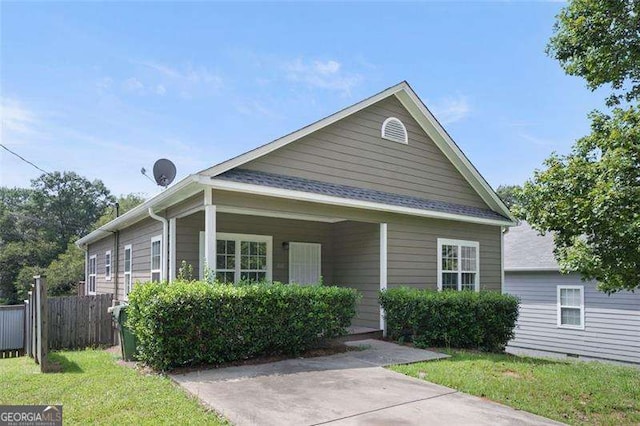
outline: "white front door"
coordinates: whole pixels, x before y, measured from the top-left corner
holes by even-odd
[[[305,285],[310,285],[319,284],[321,279],[321,244],[316,243],[289,242],[289,283],[295,283]]]

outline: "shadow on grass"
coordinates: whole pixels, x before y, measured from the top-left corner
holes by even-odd
[[[84,373],[84,370],[75,362],[70,360],[63,355],[59,353],[49,353],[48,358],[49,356],[49,361],[58,365],[61,373]]]

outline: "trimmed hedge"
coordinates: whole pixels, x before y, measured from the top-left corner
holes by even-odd
[[[216,364],[258,356],[282,353],[294,355],[317,345],[321,339],[343,335],[355,314],[358,295],[355,290],[341,287],[285,285],[276,283],[239,286],[182,281],[171,283],[148,283],[136,286],[129,296],[128,325],[137,337],[139,359],[155,369],[164,370],[179,366],[203,364]]]
[[[410,339],[419,347],[447,347],[479,349],[489,351],[502,351],[514,334],[514,329],[518,316],[519,302],[516,297],[489,291],[474,292],[468,291],[446,291],[440,292],[402,287],[380,291],[379,300],[385,311],[387,323],[387,331],[390,338],[398,340]]]

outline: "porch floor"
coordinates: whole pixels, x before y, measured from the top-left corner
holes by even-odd
[[[344,341],[350,341],[370,339],[381,339],[383,336],[383,331],[379,329],[367,327],[357,326],[351,326],[347,328],[347,335],[340,338],[339,340]]]

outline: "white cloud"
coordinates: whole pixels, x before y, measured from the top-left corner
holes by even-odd
[[[134,77],[131,77],[123,82],[123,86],[127,91],[140,93],[144,91],[144,85],[141,81]]]
[[[438,101],[431,103],[429,107],[433,112],[440,123],[444,125],[454,123],[463,120],[469,115],[471,108],[467,100],[464,96],[459,95],[455,97],[447,97]]]
[[[152,62],[140,62],[139,64],[155,72],[162,80],[161,84],[165,90],[165,94],[169,86],[176,85],[182,87],[182,91],[185,91],[184,86],[194,87],[195,86],[205,87],[216,90],[221,89],[224,83],[222,77],[203,66],[194,66],[191,64],[181,67],[174,67],[164,64]]]
[[[238,101],[235,103],[235,107],[238,112],[245,115],[252,116],[260,116],[273,119],[276,118],[280,118],[282,117],[271,109],[263,105],[260,101],[254,100],[250,100],[248,101]]]
[[[519,138],[530,144],[541,147],[545,147],[554,146],[555,142],[551,140],[535,136],[529,133],[522,132],[518,134]]]
[[[161,84],[160,84],[156,86],[155,93],[162,96],[166,94],[166,88]]]
[[[282,67],[286,73],[286,78],[292,82],[301,83],[313,88],[317,88],[342,92],[343,94],[350,95],[352,88],[359,84],[363,79],[361,75],[356,73],[349,73],[344,71],[341,63],[335,60],[319,61],[317,60],[309,62],[299,58],[293,61],[285,62]]]
[[[34,128],[37,122],[35,114],[18,101],[14,99],[2,98],[0,105],[0,111],[2,131],[2,138],[3,142],[9,133],[15,133],[26,134],[34,132]]]

